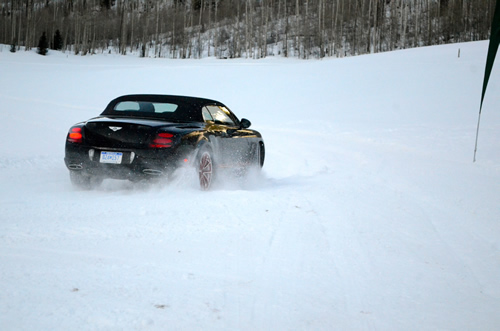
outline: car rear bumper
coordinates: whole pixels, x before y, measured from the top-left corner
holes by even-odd
[[[86,175],[106,178],[135,180],[143,178],[148,178],[162,176],[167,176],[184,163],[187,162],[190,151],[186,150],[173,149],[169,150],[138,150],[116,149],[92,147],[72,144],[67,144],[65,156],[64,160],[67,168],[71,171],[80,172]],[[118,152],[122,153],[121,163],[117,164],[101,163],[100,156],[102,151],[111,152]]]

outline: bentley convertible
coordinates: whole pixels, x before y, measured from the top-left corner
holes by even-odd
[[[195,168],[198,174],[200,188],[205,191],[210,188],[216,176],[222,174],[221,169],[228,168],[244,173],[251,167],[261,168],[264,162],[265,150],[263,138],[259,132],[249,129],[251,122],[246,119],[239,120],[230,109],[220,102],[213,100],[195,97],[160,95],[125,95],[111,101],[100,116],[73,125],[67,134],[64,159],[73,185],[87,189],[99,184],[104,178],[122,179],[134,181],[162,177],[169,178],[177,168],[188,165]]]

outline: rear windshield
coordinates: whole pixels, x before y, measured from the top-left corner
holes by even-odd
[[[158,113],[172,113],[176,111],[178,107],[178,104],[166,103],[151,102],[141,101],[124,101],[117,103],[114,107],[114,111],[121,112],[135,112]]]
[[[171,121],[203,121],[200,108],[189,104],[159,101],[133,100],[124,100],[114,103],[116,104],[111,103],[101,115],[140,117],[143,118],[158,118]]]

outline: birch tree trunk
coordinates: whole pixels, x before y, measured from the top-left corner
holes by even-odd
[[[245,3],[245,23],[246,21],[245,28],[245,48],[246,58],[250,57],[249,56],[249,32],[249,7],[248,9],[250,0],[246,0]]]
[[[300,16],[299,18],[300,12],[300,4],[299,0],[296,0],[295,23],[295,52],[297,53],[297,57],[300,58],[300,39],[299,35],[300,27]]]
[[[159,20],[160,14],[159,16],[160,9],[159,11],[160,3],[158,0],[155,7],[155,47],[154,51],[155,57],[159,57],[160,47],[161,47],[161,43],[159,39]]]

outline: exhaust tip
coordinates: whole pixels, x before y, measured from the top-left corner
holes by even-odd
[[[68,167],[69,169],[74,170],[79,170],[83,169],[83,166],[80,164],[69,164]]]
[[[148,175],[159,176],[163,174],[163,172],[159,170],[151,169],[145,169],[144,168],[143,173]]]

